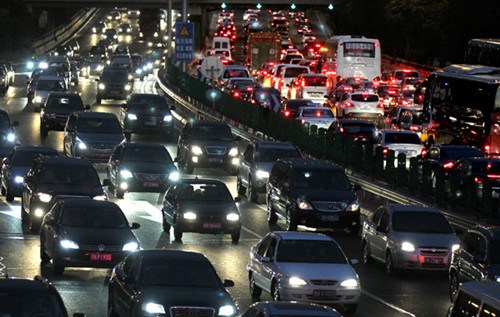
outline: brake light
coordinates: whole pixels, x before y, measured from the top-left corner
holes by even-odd
[[[422,127],[420,126],[410,126],[410,130],[413,131],[414,131],[418,132],[422,130]]]
[[[479,177],[475,177],[474,179],[475,183],[478,183],[479,184],[483,182],[485,180]]]
[[[233,93],[233,97],[239,98],[240,96],[240,92],[236,91]]]
[[[287,110],[284,112],[284,116],[287,117],[289,117],[291,113],[289,113],[291,112]]]
[[[253,87],[247,87],[246,91],[247,90],[248,91],[252,91],[253,89]]]
[[[422,158],[426,156],[427,155],[427,151],[425,148],[423,150],[422,148],[421,155]]]
[[[343,127],[339,127],[341,128],[339,129],[341,133],[344,133],[344,128]]]
[[[301,86],[304,87],[305,87],[305,80],[302,80],[301,82]]]
[[[485,142],[484,147],[484,152],[487,154],[489,154],[491,147],[491,136],[488,136]]]
[[[406,100],[402,100],[401,103],[403,105],[409,105],[409,102]]]
[[[499,179],[500,177],[500,175],[498,174],[488,174],[487,176],[488,178]]]
[[[383,103],[379,103],[377,107],[380,108],[384,108],[384,104]]]
[[[348,100],[345,104],[345,106],[346,108],[353,107],[355,106],[350,102]]]
[[[384,148],[382,152],[385,157],[388,153],[389,149],[388,148]]]
[[[316,111],[315,115],[317,116],[315,117],[321,117],[321,112],[320,111]]]
[[[444,164],[443,163],[443,167],[446,169],[449,169],[453,167],[454,165],[454,163],[453,162],[449,162]]]

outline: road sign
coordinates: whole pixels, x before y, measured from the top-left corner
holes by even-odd
[[[214,79],[218,78],[223,74],[224,66],[221,60],[217,57],[213,56],[209,56],[204,59],[200,67],[200,70],[203,76],[208,79]]]
[[[177,22],[175,25],[175,47],[174,62],[191,62],[194,58],[194,24],[187,22]]]

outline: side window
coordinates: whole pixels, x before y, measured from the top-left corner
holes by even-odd
[[[247,145],[247,146],[244,153],[244,161],[251,163],[253,163],[253,146],[251,145]]]
[[[265,253],[273,238],[271,237],[273,236],[268,235],[262,242],[259,247],[257,253],[257,254],[263,257],[264,257]]]
[[[266,257],[273,258],[273,256],[274,256],[277,244],[277,239],[275,238],[273,238],[265,254]]]
[[[458,295],[451,313],[451,317],[473,317],[477,316],[481,302],[476,298],[464,292],[460,292]]]
[[[127,258],[122,268],[126,276],[132,279],[136,280],[138,275],[139,263],[138,259],[136,256],[132,255]]]
[[[378,227],[383,230],[387,231],[389,228],[389,214],[385,209],[383,213],[382,213]]]
[[[373,216],[372,221],[377,225],[379,222],[382,215],[384,211],[385,210],[381,208],[377,210],[376,211]]]

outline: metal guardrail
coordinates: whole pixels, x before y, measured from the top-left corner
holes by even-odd
[[[398,204],[414,204],[424,206],[431,206],[426,202],[391,189],[385,184],[378,184],[366,179],[362,174],[356,173],[349,169],[345,172],[352,183],[360,185],[364,191],[368,192]],[[160,88],[171,98],[177,103],[200,117],[208,119],[220,120],[225,118],[207,112],[193,105],[190,100],[186,100],[175,93],[176,92],[168,87],[157,77],[157,82]],[[250,141],[255,140],[255,141],[268,140],[273,139],[261,134],[257,135],[239,124],[235,124],[228,119],[228,122],[234,134]],[[440,210],[454,226],[466,229],[471,227],[478,223],[476,220],[441,209]]]

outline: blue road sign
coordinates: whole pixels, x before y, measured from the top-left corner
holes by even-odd
[[[191,62],[194,58],[194,24],[187,22],[177,22],[175,25],[175,47],[174,62]]]

